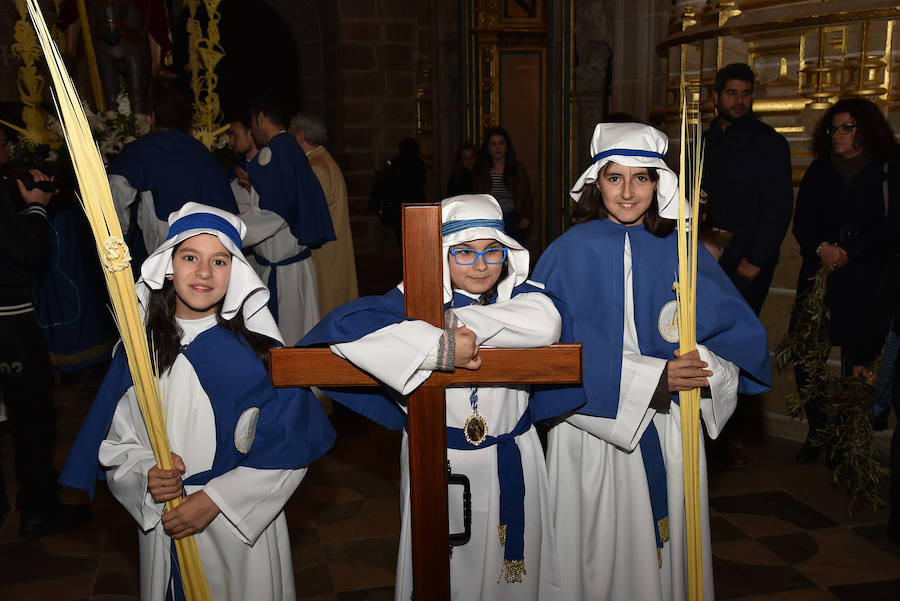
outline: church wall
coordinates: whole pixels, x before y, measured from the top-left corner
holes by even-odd
[[[338,97],[329,99],[338,133],[335,150],[346,177],[358,255],[381,252],[382,241],[388,239],[373,215],[368,213],[368,199],[376,171],[397,155],[397,143],[403,138],[416,136],[416,108],[415,99],[417,68],[417,3],[411,0],[343,0],[337,3],[339,20],[338,38],[335,50],[335,69]]]
[[[397,155],[397,143],[405,137],[418,138],[424,155],[430,154],[430,137],[422,135],[421,102],[424,66],[431,60],[432,4],[405,0],[265,0],[279,11],[292,30],[299,55],[303,110],[324,117],[329,131],[327,147],[343,171],[346,179],[354,243],[362,293],[382,292],[383,280],[399,278],[399,253],[390,230],[380,225],[377,216],[369,210],[369,195],[377,171]],[[379,262],[379,268],[374,276],[365,266]],[[385,264],[397,271],[384,274]],[[433,188],[429,171],[429,193]]]

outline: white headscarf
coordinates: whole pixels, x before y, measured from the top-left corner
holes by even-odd
[[[498,203],[492,196],[485,194],[467,194],[449,198],[442,201],[443,293],[444,302],[451,302],[453,295],[453,288],[451,282],[449,268],[449,248],[456,245],[481,239],[492,239],[498,241],[509,249],[507,258],[508,274],[497,286],[498,300],[509,300],[514,287],[524,282],[528,277],[530,254],[516,240],[504,233],[503,226],[503,213]]]
[[[678,219],[678,176],[665,164],[665,157],[668,147],[668,137],[662,132],[650,126],[637,123],[598,123],[595,129],[590,148],[592,163],[578,179],[570,192],[571,196],[577,203],[585,186],[595,184],[601,169],[610,161],[623,166],[655,168],[660,176],[657,185],[658,214],[663,218]]]
[[[279,341],[283,344],[282,336],[267,306],[270,295],[268,289],[248,263],[241,250],[241,243],[246,233],[246,226],[240,218],[235,215],[213,207],[189,201],[179,210],[170,214],[168,219],[169,231],[167,239],[146,259],[141,267],[141,276],[136,285],[137,292],[142,309],[147,312],[151,291],[161,289],[167,276],[174,273],[172,255],[174,248],[186,239],[201,234],[214,234],[233,257],[228,288],[222,302],[221,317],[231,321],[240,309],[247,329]]]

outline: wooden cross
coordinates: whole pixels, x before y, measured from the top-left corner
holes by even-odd
[[[445,390],[449,386],[482,386],[511,384],[581,383],[581,344],[558,344],[553,346],[530,349],[481,349],[483,364],[479,370],[459,369],[452,373],[435,372],[408,399],[408,416],[413,577],[415,600],[442,601],[450,599]],[[441,237],[441,210],[439,204],[411,204],[403,208],[403,270],[405,314],[409,317],[443,328],[443,263]],[[327,348],[288,348],[271,350],[270,366],[273,386],[363,387],[381,386],[376,380]]]

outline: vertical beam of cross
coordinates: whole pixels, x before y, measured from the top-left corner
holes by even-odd
[[[449,562],[445,396],[443,387],[427,381],[408,398],[409,462],[414,599],[427,601],[449,600],[450,583]],[[441,209],[439,205],[407,205],[403,212],[403,257],[405,313],[407,317],[425,321],[437,327],[443,327],[443,262],[441,241]]]

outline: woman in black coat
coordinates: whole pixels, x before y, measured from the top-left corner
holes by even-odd
[[[828,332],[831,343],[846,351],[865,326],[866,313],[864,306],[877,292],[887,260],[900,236],[900,164],[897,159],[893,132],[876,105],[864,99],[847,98],[839,101],[824,114],[813,135],[813,152],[817,156],[804,175],[798,194],[793,223],[793,234],[800,245],[803,261],[797,287],[798,299],[812,286],[810,280],[823,264],[828,272],[826,306],[829,311]],[[825,425],[826,416],[816,402],[810,402],[807,407],[809,437],[797,457],[800,462],[816,461],[820,449],[810,444],[810,437]],[[802,387],[805,375],[797,372],[798,388]],[[849,365],[842,365],[843,375],[849,375]],[[847,362],[846,352],[842,352],[842,364]]]

